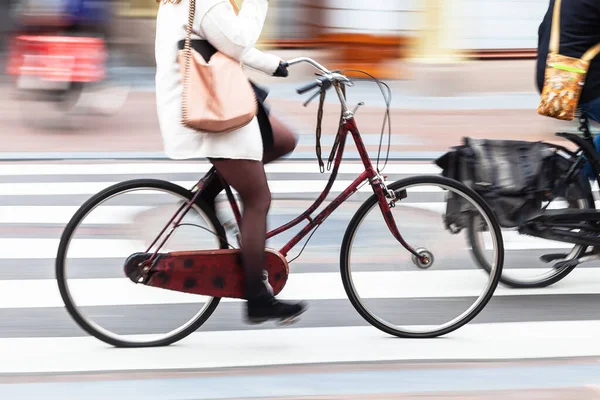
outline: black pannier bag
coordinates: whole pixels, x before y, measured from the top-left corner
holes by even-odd
[[[571,161],[556,153],[556,148],[549,143],[508,140],[493,140],[470,138],[463,138],[463,143],[434,161],[442,170],[442,175],[462,182],[482,196],[492,209],[502,227],[506,228],[515,227],[540,213],[542,201],[547,200],[551,194],[555,196],[566,197],[565,188],[559,187],[559,181],[571,166]],[[471,216],[481,214],[473,205],[455,193],[448,193],[446,212],[444,217],[446,228],[456,233],[467,227]]]

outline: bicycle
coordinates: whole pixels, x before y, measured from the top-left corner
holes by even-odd
[[[340,252],[340,272],[344,290],[355,310],[371,325],[390,335],[407,338],[432,338],[452,332],[469,322],[482,311],[493,295],[502,272],[504,252],[500,227],[490,208],[477,193],[458,181],[438,176],[415,176],[387,184],[379,168],[379,157],[375,169],[363,142],[354,117],[360,104],[352,112],[348,107],[344,91],[355,84],[340,71],[330,71],[312,59],[301,57],[287,62],[287,67],[305,62],[318,70],[317,79],[296,90],[299,95],[317,89],[311,99],[321,96],[318,117],[317,141],[319,139],[325,93],[333,87],[340,101],[342,113],[334,147],[329,157],[329,167],[335,158],[331,175],[322,193],[306,211],[290,222],[268,232],[267,238],[272,238],[297,226],[306,219],[307,224],[279,250],[267,249],[265,279],[277,295],[286,285],[289,269],[287,258],[291,249],[310,233],[309,240],[317,229],[331,214],[367,181],[374,192],[356,212],[346,229]],[[70,315],[83,330],[100,340],[117,347],[165,346],[182,339],[196,330],[207,321],[223,298],[230,302],[240,298],[241,268],[237,259],[239,252],[230,245],[225,227],[200,199],[204,178],[217,172],[213,168],[189,190],[170,182],[153,179],[130,180],[109,187],[96,194],[81,206],[71,219],[62,234],[56,260],[56,274],[60,293]],[[385,240],[396,248],[399,242],[411,258],[406,263],[417,268],[416,275],[431,268],[436,261],[431,249],[410,246],[400,233],[392,212],[410,193],[439,195],[450,191],[470,202],[490,228],[493,255],[489,274],[483,273],[477,276],[487,280],[480,293],[470,288],[469,295],[476,299],[464,312],[447,322],[434,326],[430,324],[401,327],[374,314],[361,298],[351,272],[353,248],[359,227],[372,209],[379,208],[375,215],[383,218],[388,229],[378,228],[371,233],[382,232],[387,235],[378,245],[380,254]],[[153,296],[164,296],[187,292],[191,297],[186,308],[195,313],[196,306],[189,305],[199,296],[207,297],[206,304],[184,324],[155,338],[145,336],[126,339],[88,320],[72,299],[72,292],[78,290],[84,297],[103,290],[82,284],[69,287],[66,281],[66,259],[75,232],[86,216],[106,201],[139,189],[176,196],[176,200],[159,204],[177,204],[177,211],[167,215],[168,223],[160,222],[162,229],[156,237],[153,232],[147,240],[152,242],[144,252],[123,250],[128,259],[114,272],[127,275],[118,282],[131,291],[131,280],[142,290],[158,289]],[[352,136],[365,169],[348,187],[315,216],[311,216],[326,199],[338,175],[348,134]],[[184,227],[203,228],[193,232],[209,232],[205,250],[200,250],[204,242],[194,239],[192,252],[186,243],[181,251],[159,252],[176,231]],[[231,188],[223,180],[227,198],[238,225],[241,221],[240,210]],[[148,306],[148,313],[126,309],[125,314],[148,317],[160,308]],[[376,262],[377,254],[367,245],[366,262]],[[129,200],[120,200],[117,207],[140,203],[138,196]],[[160,212],[153,208],[144,211],[148,217],[157,219]],[[78,257],[87,257],[91,245],[83,245]],[[188,223],[182,221],[191,211],[199,217]],[[466,303],[469,297],[465,296],[456,301],[450,308]],[[386,117],[389,121],[390,98],[386,98]],[[134,295],[127,291],[120,295],[130,301]],[[424,185],[438,186],[434,191],[423,190]],[[383,91],[387,85],[372,77]],[[324,166],[317,143],[321,173]],[[450,251],[456,251],[438,240],[438,244]],[[175,319],[175,311],[169,311],[166,318]],[[139,228],[143,237],[152,230]],[[435,299],[439,287],[433,289],[431,298]],[[119,298],[116,288],[111,295]],[[205,222],[207,227],[200,226],[198,221]],[[111,297],[107,304],[117,303]],[[127,331],[135,335],[133,327]],[[401,260],[393,257],[394,263]]]
[[[502,227],[514,228],[519,235],[554,241],[565,244],[565,251],[549,253],[539,255],[539,260],[549,267],[535,268],[528,263],[527,269],[520,268],[516,260],[510,260],[510,266],[516,268],[504,268],[500,282],[508,287],[523,289],[548,287],[560,281],[570,274],[577,266],[583,263],[600,260],[600,254],[596,248],[600,245],[600,214],[596,208],[595,202],[590,181],[581,174],[586,160],[590,160],[591,168],[597,182],[600,182],[600,156],[595,149],[589,123],[589,118],[579,109],[577,115],[581,135],[565,132],[557,132],[556,136],[565,138],[576,145],[576,150],[572,151],[560,145],[543,143],[556,154],[552,158],[560,163],[560,175],[556,177],[550,190],[535,194],[530,201],[530,209],[523,213],[518,222],[510,224],[500,222]],[[480,235],[483,231],[477,227],[477,221],[471,220],[466,227],[473,254],[485,268],[489,269],[485,260],[485,252],[481,245]],[[540,272],[530,276],[529,272]],[[593,248],[592,252],[587,252],[588,248]],[[565,208],[559,206],[564,202]],[[494,210],[499,213],[504,210]]]
[[[72,128],[81,124],[80,118],[92,115],[110,115],[118,110],[128,96],[129,88],[112,85],[106,78],[107,60],[106,40],[102,37],[21,34],[14,37],[7,64],[7,72],[14,80],[14,97],[22,103],[20,110],[24,123],[35,128],[51,129],[68,127]],[[30,118],[32,106],[36,109],[36,118]],[[100,97],[100,101],[92,101],[92,97],[96,98]]]

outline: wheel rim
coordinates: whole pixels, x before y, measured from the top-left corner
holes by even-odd
[[[351,259],[354,252],[354,245],[357,240],[359,231],[367,216],[374,211],[376,215],[382,215],[375,201],[357,222],[356,226],[349,240],[347,258],[348,277],[347,282],[349,294],[355,298],[358,308],[367,319],[371,319],[381,326],[385,331],[395,334],[414,336],[432,336],[455,329],[473,318],[488,301],[497,284],[499,275],[499,263],[501,263],[498,238],[494,229],[490,229],[492,240],[495,244],[490,274],[485,273],[479,265],[476,267],[478,279],[486,281],[474,300],[465,310],[454,317],[440,324],[425,323],[401,325],[390,321],[373,310],[374,307],[369,306],[361,294],[356,281],[357,273],[352,271],[353,267]],[[423,186],[437,186],[442,193],[450,191],[468,201],[478,214],[482,215],[488,226],[493,226],[491,220],[485,213],[484,209],[478,204],[465,192],[449,184],[445,184],[438,181],[406,183],[393,190],[407,190],[408,198],[398,202],[393,211],[404,204],[410,204],[411,187],[417,194]],[[407,228],[403,226],[403,219],[395,215],[394,217],[400,231],[410,245],[418,248],[420,244],[406,238]],[[371,295],[380,296],[373,304],[383,303],[390,291],[386,289],[381,293],[374,293],[375,289],[367,290]],[[435,264],[446,255],[433,250],[434,258],[434,265],[430,270],[436,270]],[[470,255],[465,244],[460,252],[465,259]],[[391,275],[381,275],[390,283],[399,281]],[[427,301],[440,301],[429,293],[425,293]],[[453,276],[452,270],[442,272],[441,276]],[[398,249],[408,255],[410,254],[397,242]],[[438,224],[442,226],[442,215],[438,213],[439,219]],[[384,223],[385,234],[392,236]],[[428,318],[411,317],[407,319],[423,320]],[[407,282],[415,283],[414,279],[408,277]],[[461,237],[459,241],[466,243],[465,237]],[[458,299],[456,292],[451,301]],[[370,284],[378,280],[372,277]],[[402,309],[398,313],[402,319]],[[420,271],[413,275],[426,272]],[[410,306],[410,301],[404,302]],[[412,300],[411,296],[405,299]],[[471,270],[468,275],[472,277]],[[414,270],[418,269],[415,265]]]
[[[208,312],[212,312],[219,300],[215,298],[167,291],[162,289],[139,285],[136,285],[123,275],[120,279],[120,285],[113,286],[121,295],[124,283],[128,283],[131,290],[141,287],[148,292],[152,291],[166,298],[189,297],[188,302],[184,304],[186,309],[197,309],[197,302],[190,300],[193,298],[199,300],[204,299],[203,304],[199,311],[193,313],[190,318],[186,318],[186,322],[164,332],[147,334],[136,332],[132,332],[139,328],[124,326],[122,330],[130,331],[130,333],[118,334],[96,322],[82,310],[89,307],[92,311],[97,304],[89,305],[92,298],[89,288],[93,286],[88,282],[78,288],[79,294],[83,293],[88,303],[87,305],[79,305],[74,295],[73,285],[69,283],[68,271],[69,267],[69,251],[72,247],[78,230],[82,225],[87,217],[104,204],[115,198],[134,192],[146,191],[160,192],[171,197],[174,204],[180,204],[188,199],[170,190],[162,188],[146,186],[122,190],[103,199],[87,211],[78,221],[65,244],[64,255],[62,259],[64,290],[63,294],[73,307],[76,315],[87,329],[98,333],[112,343],[123,342],[136,345],[159,343],[173,338],[185,332]],[[193,205],[182,222],[185,223],[192,212],[201,217],[214,233],[216,229],[210,220],[197,205]],[[135,307],[126,311],[126,315],[135,313],[135,308],[143,309],[147,311],[160,309],[155,303],[133,302],[127,306]],[[214,245],[209,248],[220,248],[219,238],[209,233],[205,233],[214,237]],[[103,284],[116,282],[110,278],[105,278],[93,282]],[[116,305],[116,301],[108,300],[99,307],[110,307]],[[160,252],[165,252],[172,240],[170,240]],[[167,310],[173,308],[181,303],[170,303],[171,307],[167,307]],[[153,238],[160,232],[160,228],[152,232]],[[170,215],[162,224],[161,228],[169,221]],[[147,246],[136,250],[143,253]],[[151,214],[157,215],[156,209],[151,209]],[[175,213],[178,207],[172,208],[171,215]],[[199,250],[200,248],[193,247],[185,250]],[[116,293],[105,293],[108,298]],[[79,283],[85,282],[82,278]]]

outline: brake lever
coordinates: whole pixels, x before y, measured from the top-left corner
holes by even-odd
[[[322,82],[322,86],[320,86],[318,90],[304,103],[304,107],[306,107],[318,96],[322,93],[325,92],[330,89],[333,85],[330,80],[326,80]]]
[[[304,107],[306,107],[318,97],[316,96],[319,96],[323,90],[327,90],[322,87],[318,87],[320,88],[303,104]]]

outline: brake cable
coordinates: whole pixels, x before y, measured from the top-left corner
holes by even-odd
[[[320,91],[320,98],[318,111],[317,116],[316,139],[316,153],[319,164],[320,172],[323,173],[324,171],[324,164],[322,158],[321,146],[322,124],[324,105],[327,90],[323,88]]]
[[[391,144],[391,112],[390,112],[392,96],[392,91],[388,84],[376,78],[372,75],[362,70],[351,69],[342,70],[341,73],[352,72],[361,73],[371,78],[377,84],[380,89],[386,105],[386,111],[384,115],[384,119],[379,143],[377,159],[376,168],[379,173],[383,172],[388,163]],[[383,137],[387,123],[388,127],[388,141],[384,166],[380,169],[379,167]],[[384,91],[384,87],[387,89],[388,97]]]
[[[379,142],[376,169],[380,173],[384,170],[388,163],[391,144],[391,113],[390,113],[392,93],[391,89],[388,84],[379,80],[372,75],[364,71],[351,69],[339,71],[332,71],[337,73],[352,72],[361,73],[371,78],[371,80],[378,84],[386,105],[386,110]],[[331,86],[330,84],[325,87],[321,87],[304,105],[306,107],[320,94],[317,116],[316,137],[316,152],[321,174],[325,171],[324,164],[322,158],[321,140],[322,132],[322,123],[326,93]],[[339,147],[341,131],[343,124],[343,108],[340,117],[339,126],[330,155],[329,154],[327,169],[329,171]],[[386,124],[388,128],[388,139],[385,162],[382,168],[379,167],[381,156],[381,152],[384,132],[385,134]],[[346,87],[342,82],[340,87],[345,100],[346,98]],[[383,87],[387,89],[388,94],[387,98]],[[315,75],[321,76],[319,73]]]

